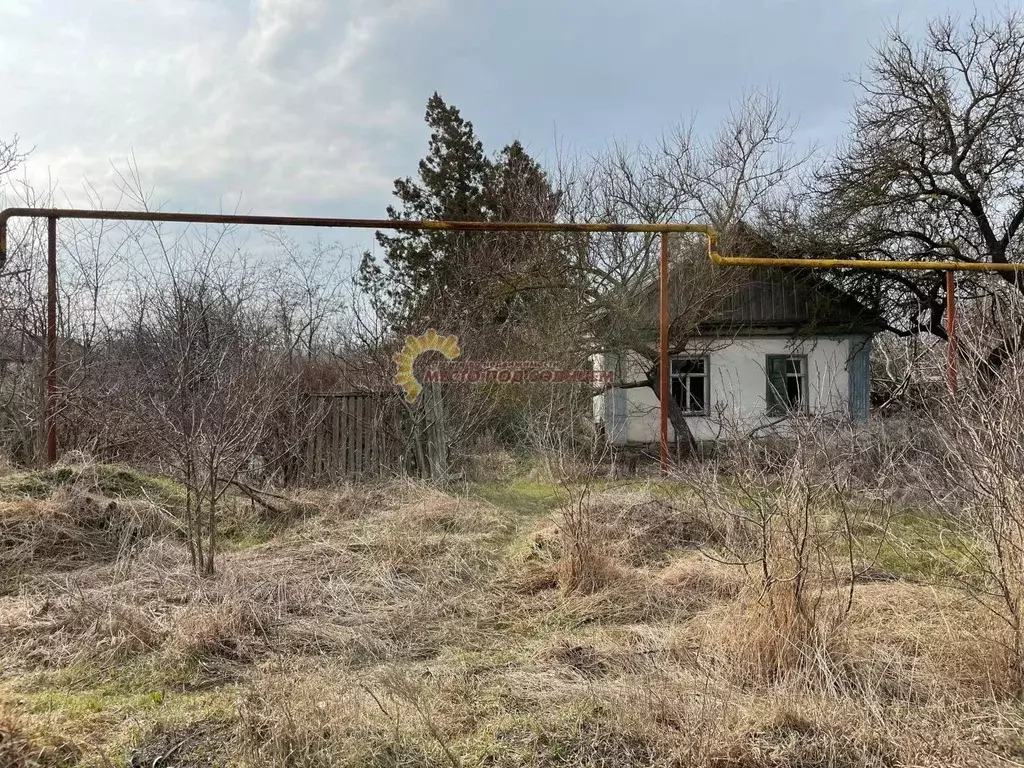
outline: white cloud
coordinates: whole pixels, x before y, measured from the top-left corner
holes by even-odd
[[[81,202],[80,181],[87,177],[113,202],[113,168],[132,152],[145,178],[154,185],[157,199],[179,208],[209,208],[244,193],[243,208],[294,213],[310,201],[348,203],[385,197],[395,174],[390,148],[420,128],[421,103],[405,104],[400,91],[375,78],[375,57],[385,55],[389,33],[439,11],[443,0],[256,0],[252,5],[212,0],[109,0],[45,4],[0,0],[0,79],[7,83],[0,137],[17,132],[35,149],[27,165],[30,176],[42,180],[48,173],[74,202]]]

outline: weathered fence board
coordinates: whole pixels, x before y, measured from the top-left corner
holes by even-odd
[[[428,385],[421,400],[411,405],[406,404],[398,393],[363,392],[309,395],[318,407],[311,409],[319,415],[310,426],[301,481],[308,484],[321,485],[348,480],[360,480],[389,475],[410,474],[426,478],[446,476],[448,472],[448,452],[441,395]]]

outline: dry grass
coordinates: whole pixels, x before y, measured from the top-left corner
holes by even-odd
[[[4,768],[61,768],[74,765],[79,757],[79,751],[71,744],[60,740],[54,741],[26,722],[25,718],[18,716],[0,704],[0,765]]]
[[[17,472],[0,476],[0,595],[17,589],[28,576],[37,575],[50,580],[57,573],[95,564],[125,561],[151,537],[171,535],[178,528],[169,509],[177,498],[178,489],[173,483],[139,474],[123,467],[83,463],[66,463],[43,472],[33,473]]]
[[[981,607],[955,590],[902,581],[865,583],[836,634],[823,614],[811,625],[788,626],[782,618],[800,616],[781,585],[773,603],[742,567],[723,563],[728,521],[705,518],[698,497],[652,485],[597,491],[578,507],[523,512],[407,482],[384,487],[303,493],[285,508],[283,520],[241,505],[231,523],[272,532],[261,544],[240,529],[215,578],[197,578],[173,533],[156,527],[119,544],[139,510],[118,500],[96,535],[48,544],[53,570],[13,570],[0,606],[0,700],[8,707],[0,725],[0,765],[27,766],[44,753],[50,765],[151,765],[316,768],[331,766],[704,766],[711,768],[1012,765],[1024,751],[1024,715],[1000,682],[999,629]],[[63,527],[90,533],[91,512],[70,503],[64,493],[30,502],[60,513]]]
[[[663,566],[683,553],[715,539],[715,533],[693,514],[693,510],[660,498],[649,488],[625,488],[592,493],[588,490],[571,494],[550,521],[544,520],[532,535],[527,569],[518,574],[522,591],[529,593],[557,585],[565,594],[592,594],[636,581],[635,574],[651,567]],[[660,582],[654,581],[647,586],[657,589]]]
[[[781,588],[774,584],[769,587],[775,594],[767,595],[762,592],[745,591],[738,602],[731,604],[709,634],[710,644],[725,663],[731,677],[739,683],[779,681],[796,677],[818,687],[833,688],[841,683],[843,660],[845,654],[844,639],[831,619],[809,619],[795,603],[795,594],[784,584]],[[826,602],[843,603],[845,596],[840,593],[822,596]]]
[[[101,561],[112,561],[124,556],[141,541],[157,533],[169,531],[171,527],[155,505],[147,501],[131,500],[112,500],[73,488],[60,487],[45,501],[24,500],[0,502],[0,592],[10,590],[13,585],[28,573],[46,573]]]
[[[627,487],[595,493],[589,500],[588,514],[593,522],[596,536],[610,543],[617,557],[635,566],[664,564],[682,552],[718,543],[721,534],[709,524],[701,509],[686,501],[657,495],[652,488],[642,486],[637,488]]]

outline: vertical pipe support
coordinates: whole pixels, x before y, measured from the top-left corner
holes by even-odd
[[[659,412],[660,422],[660,472],[666,475],[669,465],[668,438],[668,406],[670,394],[669,329],[669,233],[663,230],[660,234],[659,302],[659,398],[660,408]]]
[[[946,321],[947,343],[947,370],[948,384],[951,392],[954,396],[957,392],[958,378],[958,350],[956,332],[956,312],[955,273],[952,269],[946,271],[946,308],[947,316]]]
[[[46,394],[44,404],[45,455],[47,464],[54,464],[57,459],[57,428],[56,421],[57,399],[57,366],[58,362],[57,347],[57,218],[52,216],[47,218],[48,228],[47,292],[46,337]]]

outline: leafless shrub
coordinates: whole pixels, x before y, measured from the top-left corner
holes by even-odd
[[[274,379],[278,360],[263,340],[266,333],[260,314],[247,305],[253,291],[243,265],[225,274],[205,261],[192,265],[192,271],[173,276],[166,285],[159,284],[141,292],[137,305],[134,331],[127,341],[139,377],[135,395],[129,402],[137,408],[136,418],[151,418],[151,436],[160,456],[169,459],[176,475],[186,489],[183,522],[193,567],[206,574],[213,574],[217,531],[217,512],[222,499],[255,454],[274,406],[278,387],[288,382]]]
[[[710,525],[720,532],[719,543],[707,552],[744,570],[749,589],[739,608],[723,625],[723,639],[741,676],[758,679],[776,679],[795,671],[819,674],[831,680],[837,670],[836,655],[842,647],[842,629],[853,606],[854,586],[860,566],[854,539],[858,520],[867,513],[850,499],[851,474],[845,458],[820,425],[797,424],[790,439],[792,453],[781,463],[763,461],[764,446],[735,446],[727,468],[712,466],[688,477],[705,505]]]
[[[935,462],[935,458],[943,453],[941,436],[927,418],[900,416],[875,419],[869,424],[859,426],[844,433],[839,443],[843,445],[844,463],[850,474],[850,490],[877,496],[881,491],[892,501],[910,502],[928,502],[948,489],[948,477]]]
[[[592,481],[602,460],[607,456],[608,448],[597,443],[591,422],[593,407],[589,397],[592,392],[591,385],[554,384],[534,393],[530,417],[524,426],[518,442],[527,448],[539,462],[530,474],[541,475],[544,481],[562,484],[581,482],[586,484]]]
[[[565,593],[591,593],[596,592],[614,583],[623,573],[613,558],[606,541],[595,526],[590,506],[591,489],[588,484],[578,488],[567,483],[563,486],[568,500],[561,508],[556,522],[559,538],[560,558],[557,564],[558,584]]]
[[[935,413],[934,424],[942,439],[943,456],[940,466],[945,473],[951,492],[939,498],[948,513],[961,527],[950,532],[952,547],[959,561],[960,583],[1000,620],[1006,631],[997,651],[1006,658],[1006,689],[1018,695],[1024,692],[1024,447],[1020,439],[1020,427],[1024,419],[1024,382],[1020,359],[1009,359],[993,381],[964,379],[959,397],[950,399]]]

